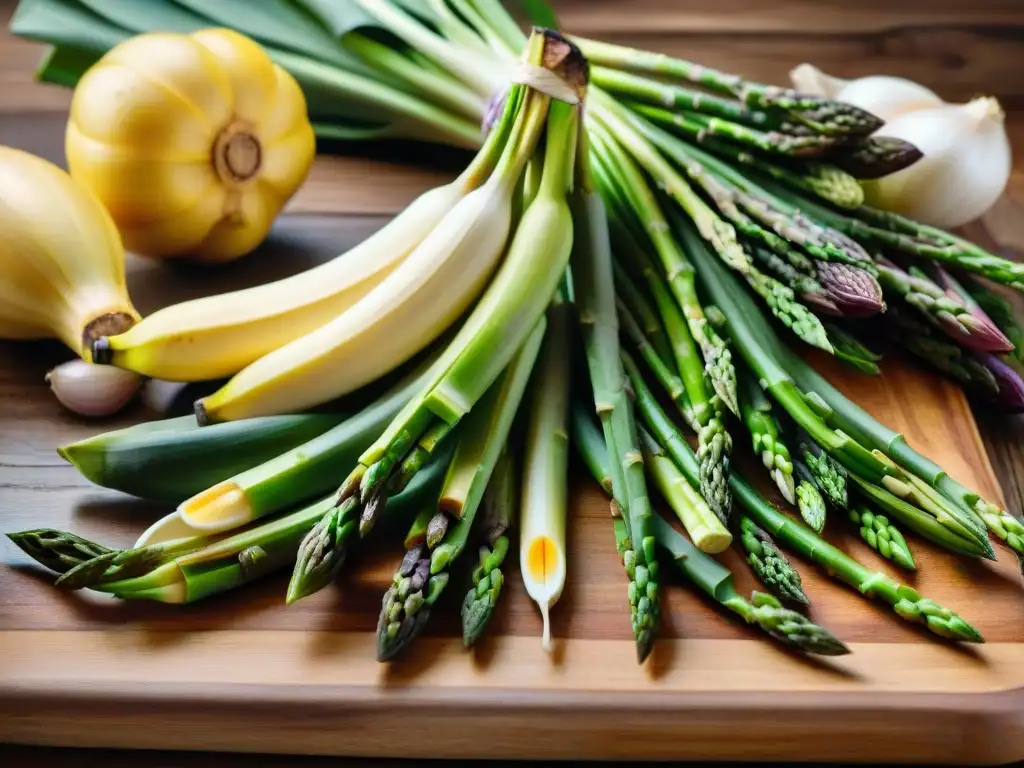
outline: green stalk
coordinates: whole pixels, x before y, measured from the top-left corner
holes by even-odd
[[[711,556],[705,554],[659,516],[654,516],[652,522],[658,544],[669,553],[673,561],[691,583],[720,605],[736,614],[749,624],[755,624],[774,639],[803,652],[825,655],[841,655],[850,652],[839,640],[798,613],[784,608],[775,598],[755,592],[748,602],[735,591],[733,573]],[[608,451],[594,422],[580,409],[573,412],[573,433],[587,436],[574,442],[594,477],[606,488],[602,479],[609,475]],[[619,505],[613,499],[612,504],[616,540],[628,550],[629,532],[622,518],[614,514]]]
[[[517,507],[517,492],[518,478],[516,474],[515,462],[507,447],[499,458],[486,489],[483,501],[483,533],[478,551],[478,563],[472,571],[471,585],[462,603],[461,612],[464,646],[468,648],[478,641],[489,623],[501,594],[505,579],[501,569],[510,547],[509,531],[514,519],[514,513]]]
[[[661,320],[656,309],[651,305],[643,292],[628,273],[620,264],[618,259],[614,259],[613,264],[616,291],[621,304],[627,307],[636,320],[645,338],[652,346],[657,355],[663,360],[672,360],[672,352]]]
[[[427,509],[431,522],[426,528],[424,542],[417,534],[407,539],[408,552],[383,599],[377,634],[379,661],[387,661],[397,656],[419,635],[429,618],[432,608],[448,583],[452,564],[464,550],[479,506],[499,456],[506,445],[514,418],[528,383],[542,343],[547,323],[543,319],[534,328],[507,368],[473,410],[461,431],[435,512]],[[439,533],[430,529],[439,515]],[[414,525],[414,532],[423,529],[422,520]]]
[[[594,406],[601,420],[606,443],[613,458],[612,478],[616,498],[620,499],[630,538],[622,557],[630,581],[629,596],[638,661],[643,662],[651,651],[660,619],[658,566],[655,555],[655,540],[650,528],[652,512],[646,484],[638,433],[620,357],[619,332],[615,303],[615,292],[607,217],[600,195],[594,190],[589,164],[588,149],[584,140],[579,151],[576,187],[573,194],[574,220],[581,229],[581,236],[576,239],[571,265],[580,323],[594,397]]]
[[[617,301],[618,318],[625,336],[636,349],[646,364],[648,369],[662,385],[670,399],[674,402],[689,424],[694,424],[692,408],[681,379],[672,371],[648,341],[638,323],[629,310],[621,301]]]
[[[827,422],[833,414],[820,395],[806,398],[787,372],[798,363],[804,369],[811,370],[790,352],[786,352],[749,297],[729,287],[729,274],[711,256],[699,255],[700,273],[712,299],[724,311],[734,344],[762,382],[765,388],[809,436],[852,473],[875,485],[884,485],[888,491],[915,504],[930,515],[961,543],[955,549],[972,551],[979,556],[990,558],[994,556],[976,517],[966,515],[960,510],[943,502],[927,485],[913,474],[915,467],[902,462],[910,471],[903,470],[887,457],[900,461],[898,456],[869,443],[860,443],[856,432],[834,430]],[[932,527],[920,527],[919,532],[926,536],[934,532]],[[949,544],[945,537],[936,543]],[[816,391],[808,386],[808,393]]]
[[[683,525],[695,546],[703,552],[710,554],[718,554],[726,550],[732,542],[732,535],[696,490],[689,483],[663,449],[651,435],[641,428],[639,432],[642,444],[645,467],[655,486]]]

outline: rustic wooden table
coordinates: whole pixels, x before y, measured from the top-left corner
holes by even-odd
[[[690,58],[774,82],[784,82],[789,68],[801,61],[811,61],[833,74],[850,76],[876,72],[902,74],[931,85],[952,101],[985,92],[998,96],[1008,111],[1008,124],[1015,147],[1024,147],[1024,81],[1020,77],[1020,62],[1024,57],[1024,5],[1018,0],[905,0],[897,5],[884,0],[564,0],[556,4],[566,29],[658,50],[681,52]],[[311,260],[341,250],[366,236],[426,187],[451,177],[462,160],[461,155],[430,150],[424,158],[416,148],[370,148],[369,159],[362,148],[336,147],[338,155],[319,157],[308,183],[291,202],[268,244],[249,260],[245,279],[257,282],[297,270],[292,244],[302,242],[298,257]],[[63,164],[62,139],[69,92],[31,82],[42,49],[0,33],[0,144],[16,146]],[[1008,419],[977,407],[975,415],[1010,509],[1024,511],[1024,418]],[[970,227],[969,235],[1009,255],[1024,255],[1024,155],[1020,154],[1007,195],[982,221]],[[194,291],[194,270],[161,271],[158,286],[139,279],[133,285],[133,296],[144,313],[168,290],[185,297]],[[75,765],[86,759],[81,753],[18,748],[0,756],[3,765]],[[151,765],[233,765],[221,757],[149,754],[144,762]],[[57,345],[41,345],[33,367],[41,371],[64,354]],[[203,291],[209,292],[238,281],[214,270],[204,276]],[[101,757],[108,765],[139,764],[132,758],[109,753]],[[6,23],[13,1],[0,0],[0,21]],[[267,765],[299,764],[280,758],[268,759]],[[257,758],[246,755],[245,765],[262,765]],[[280,262],[284,253],[292,253],[290,264]]]

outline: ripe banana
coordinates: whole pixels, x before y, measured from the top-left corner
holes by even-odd
[[[88,361],[92,341],[100,336],[124,331],[140,318],[128,297],[125,283],[123,246],[113,221],[98,201],[57,166],[30,154],[7,147],[0,147],[0,330],[0,338],[27,339],[56,337]]]
[[[514,184],[496,174],[483,186],[462,198],[404,262],[372,291],[331,322],[269,354],[241,371],[216,393],[195,403],[199,423],[230,421],[258,416],[298,412],[351,392],[389,372],[420,351],[451,325],[479,295],[502,255],[511,225]]]
[[[294,276],[252,288],[181,303],[159,310],[123,334],[100,339],[94,346],[94,361],[114,365],[168,381],[197,381],[228,377],[265,355],[318,328],[350,308],[388,277],[471,188],[471,177],[466,176],[422,194],[395,219],[360,245],[324,264]]]

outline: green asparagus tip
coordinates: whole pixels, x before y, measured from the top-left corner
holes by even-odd
[[[285,602],[289,605],[322,589],[330,583],[344,562],[347,550],[344,544],[346,530],[351,528],[351,523],[341,527],[342,508],[332,506],[314,526],[300,543],[292,576],[288,586]],[[345,507],[354,507],[355,499],[351,497],[344,502]]]
[[[637,660],[638,664],[643,664],[649,656],[653,649],[655,636],[653,630],[641,630],[636,636],[636,642]]]
[[[805,653],[827,656],[837,656],[849,654],[851,650],[830,632],[814,623],[800,613],[786,608],[773,596],[755,591],[751,599],[754,609],[753,620],[772,637]]]
[[[465,647],[469,648],[475,644],[482,635],[494,611],[494,602],[489,593],[480,599],[475,589],[468,591],[462,607],[463,642]]]

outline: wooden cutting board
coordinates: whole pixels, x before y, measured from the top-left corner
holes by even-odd
[[[1024,758],[1024,590],[1014,557],[1000,547],[998,563],[973,563],[947,556],[914,537],[911,543],[920,571],[908,581],[926,595],[962,613],[989,641],[976,649],[947,644],[831,581],[818,568],[800,563],[814,618],[848,643],[855,653],[834,663],[817,663],[788,653],[681,585],[667,590],[662,637],[649,664],[637,668],[629,626],[625,578],[616,555],[607,505],[595,486],[574,467],[568,587],[554,614],[555,653],[548,657],[539,646],[540,621],[513,566],[501,606],[487,637],[474,653],[461,650],[455,589],[409,657],[385,667],[373,659],[378,604],[402,551],[397,538],[351,563],[337,585],[286,609],[282,601],[287,573],[187,608],[122,602],[93,594],[60,592],[12,546],[0,543],[0,741],[40,744],[399,756],[843,760],[1001,763]],[[143,405],[106,424],[84,423],[63,412],[46,390],[43,373],[66,353],[52,344],[0,344],[0,531],[46,526],[69,528],[111,545],[126,545],[166,508],[91,486],[53,452],[56,445],[149,417]],[[994,499],[999,491],[968,408],[956,387],[891,360],[883,378],[872,379],[827,367],[827,373],[851,396],[962,480]],[[307,266],[358,241],[382,221],[293,216],[285,219],[264,251],[197,284],[197,271],[132,260],[129,284],[143,312],[196,294],[254,282]],[[834,515],[827,537],[868,564],[901,575],[863,545],[847,522]],[[742,558],[731,552],[725,558],[746,593],[756,586]]]

